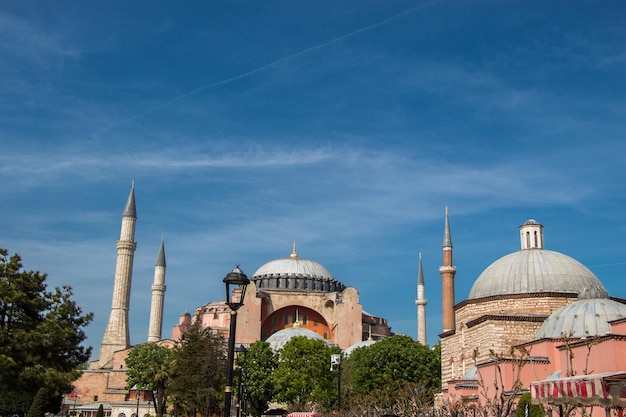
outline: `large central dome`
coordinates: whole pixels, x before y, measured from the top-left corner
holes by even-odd
[[[593,286],[604,288],[599,280],[591,271],[578,261],[566,255],[556,252],[543,249],[543,227],[534,220],[530,220],[520,227],[521,234],[522,250],[505,256],[491,264],[476,280],[469,294],[469,299],[474,299],[492,296],[546,292],[569,293],[578,294],[581,289]]]
[[[346,287],[334,278],[326,268],[317,262],[307,259],[299,257],[296,251],[296,246],[294,242],[292,254],[288,257],[273,260],[260,267],[254,274],[251,279],[259,289],[278,289],[282,290],[328,292],[342,291]]]

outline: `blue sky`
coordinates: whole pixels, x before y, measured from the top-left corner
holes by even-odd
[[[121,214],[134,179],[138,214],[130,322],[132,344],[146,341],[151,287],[161,235],[165,237],[167,264],[164,337],[169,337],[180,313],[223,297],[222,279],[237,263],[250,276],[265,262],[289,255],[295,239],[300,256],[322,263],[341,282],[358,288],[365,311],[387,318],[394,331],[416,337],[416,288],[418,252],[422,252],[426,285],[428,342],[434,345],[441,330],[441,252],[445,206],[449,206],[456,274],[456,301],[464,300],[477,276],[493,261],[520,248],[517,227],[532,217],[544,225],[546,248],[568,254],[589,267],[604,283],[611,295],[625,298],[626,232],[626,4],[621,1],[438,1],[403,2],[271,1],[103,2],[1,2],[0,18],[0,246],[21,254],[25,268],[48,272],[50,286],[70,285],[80,306],[96,315],[86,332],[96,358],[110,309]]]

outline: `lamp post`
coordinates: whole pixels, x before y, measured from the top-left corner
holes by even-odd
[[[244,370],[241,365],[238,369],[238,383],[237,400],[237,404],[236,417],[241,417],[245,409],[244,405],[243,394],[242,387],[243,389],[243,382]],[[244,345],[240,345],[235,348],[236,355],[239,357],[239,354],[243,354],[244,360],[245,362],[245,355],[247,351],[246,347]]]
[[[332,354],[331,357],[331,371],[336,367],[338,371],[338,377],[337,394],[338,410],[342,409],[341,408],[341,354]]]
[[[78,396],[77,394],[73,392],[72,395],[74,396],[73,400],[74,398],[73,411],[73,415],[76,416],[76,403]]]
[[[139,387],[136,386],[136,395],[137,399],[136,406],[136,417],[139,417],[139,408],[140,394]]]
[[[225,392],[224,417],[231,417],[232,387],[236,329],[237,311],[243,304],[247,285],[251,282],[248,277],[240,270],[238,265],[223,279],[226,289],[226,305],[228,305],[231,311],[230,326],[228,345],[228,354]]]

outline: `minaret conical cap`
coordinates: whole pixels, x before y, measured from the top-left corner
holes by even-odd
[[[166,261],[164,249],[164,238],[162,235],[162,239],[160,247],[155,266],[159,266],[166,267]]]
[[[418,285],[424,285],[424,280],[422,264],[422,255],[420,251],[419,255],[418,274]]]
[[[446,205],[444,233],[443,244],[444,249],[445,248],[452,248],[452,244],[450,231],[448,215],[448,208]]]
[[[134,193],[134,182],[133,180],[130,193],[123,213],[122,217],[132,217],[136,218],[135,196]]]

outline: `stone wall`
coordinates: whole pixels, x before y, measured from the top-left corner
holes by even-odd
[[[456,320],[456,328],[454,332],[448,332],[441,338],[442,358],[442,388],[446,389],[448,380],[461,378],[465,372],[474,364],[483,362],[489,359],[490,351],[499,354],[507,354],[513,346],[533,340],[535,335],[544,321],[552,312],[565,305],[576,300],[572,295],[562,294],[528,294],[520,296],[492,297],[481,300],[469,300],[458,304],[455,312]]]

